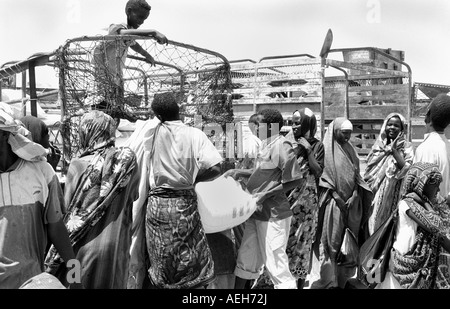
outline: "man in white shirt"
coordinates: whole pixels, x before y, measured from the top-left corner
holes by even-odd
[[[450,123],[450,96],[442,93],[435,97],[430,104],[425,118],[425,122],[427,126],[427,133],[423,142],[417,147],[413,162],[428,162],[438,164],[443,177],[443,179],[440,185],[440,192],[441,196],[447,199],[447,203],[450,204],[450,143],[447,137],[445,136],[444,131]]]

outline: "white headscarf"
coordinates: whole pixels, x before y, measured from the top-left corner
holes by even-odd
[[[14,119],[14,114],[11,108],[6,103],[0,102],[0,130],[12,133],[9,135],[8,142],[11,146],[13,152],[18,156],[23,159],[27,161],[45,161],[47,154],[47,150],[39,144],[33,142],[26,137],[30,135],[30,133],[26,128],[22,126],[20,121]]]

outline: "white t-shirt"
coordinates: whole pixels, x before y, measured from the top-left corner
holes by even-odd
[[[415,242],[416,235],[418,224],[407,215],[406,211],[410,209],[408,205],[405,201],[401,200],[398,205],[398,212],[399,212],[397,228],[396,233],[396,238],[392,246],[400,253],[405,254],[410,251]]]
[[[154,181],[156,186],[181,190],[194,188],[194,183],[198,173],[202,169],[207,169],[219,163],[223,160],[219,152],[208,138],[206,134],[198,128],[190,127],[179,121],[166,121],[157,134],[154,146],[154,153],[151,159],[154,176]],[[151,151],[150,141],[146,146],[148,151]],[[150,178],[151,185],[154,182]]]
[[[440,193],[445,199],[449,193],[450,195],[450,143],[444,134],[440,134],[436,132],[432,132],[427,135],[422,143],[418,146],[414,157],[413,162],[423,162],[436,163],[439,167],[442,174],[443,179],[440,185]]]

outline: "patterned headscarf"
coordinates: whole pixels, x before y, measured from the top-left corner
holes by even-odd
[[[97,110],[93,110],[83,115],[80,121],[79,127],[80,147],[82,152],[81,156],[87,155],[98,150],[110,145],[113,145],[115,140],[115,135],[116,125],[114,119],[106,113]]]
[[[438,185],[442,180],[442,175],[437,164],[425,162],[415,162],[410,168],[405,178],[404,183],[404,196],[413,193],[417,194],[420,198],[425,199],[427,198],[423,194],[423,190],[426,183],[430,181],[436,182]]]
[[[439,213],[435,211],[435,207],[428,198],[424,196],[423,191],[425,184],[431,180],[438,184],[442,180],[442,176],[437,165],[432,163],[417,162],[411,166],[404,181],[404,192],[403,201],[405,201],[416,218],[426,229],[422,228],[419,224],[415,239],[415,243],[407,253],[403,254],[394,249],[391,253],[392,264],[391,271],[393,275],[398,281],[403,288],[416,289],[427,289],[434,288],[437,274],[437,260],[440,249],[439,235],[445,235],[447,230],[443,220]],[[424,206],[427,204],[433,208],[433,211]]]

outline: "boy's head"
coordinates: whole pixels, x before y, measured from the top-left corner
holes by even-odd
[[[259,121],[259,130],[263,130],[265,129],[267,133],[267,137],[272,137],[270,136],[278,135],[282,127],[284,122],[283,118],[281,114],[278,110],[274,109],[264,109],[259,112],[258,123]],[[259,132],[262,133],[262,139],[264,139],[264,132]],[[274,126],[273,128],[271,127]]]
[[[248,124],[250,129],[254,135],[257,135],[258,123],[258,114],[254,114],[249,117]]]
[[[450,96],[442,93],[436,96],[431,102],[429,106],[425,120],[426,123],[431,123],[433,129],[440,132],[444,130],[450,123]]]
[[[151,108],[158,119],[162,122],[166,121],[179,120],[179,106],[177,101],[177,97],[174,93],[170,92],[165,92],[167,93],[156,94],[151,104]]]
[[[139,28],[148,17],[150,13],[151,7],[145,0],[128,0],[127,4],[126,5],[125,10],[127,17],[127,24],[133,28],[134,29],[135,29]]]

